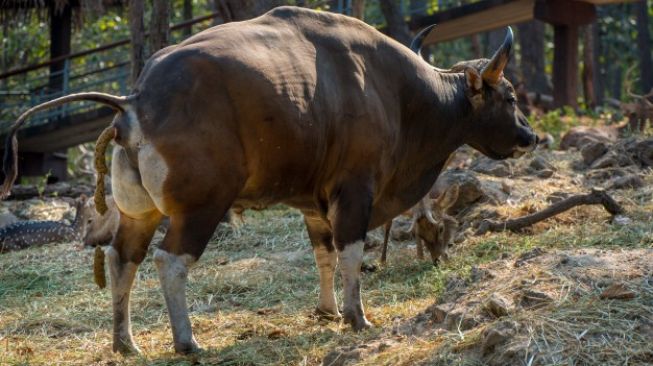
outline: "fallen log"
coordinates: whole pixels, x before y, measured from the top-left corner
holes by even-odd
[[[495,221],[486,219],[479,225],[475,235],[482,235],[488,232],[499,232],[509,230],[514,232],[564,212],[576,206],[583,205],[601,204],[610,214],[615,215],[623,213],[622,207],[610,196],[605,191],[598,189],[592,189],[591,193],[572,196],[557,202],[538,212],[514,219],[507,220],[504,222]]]
[[[12,190],[11,195],[6,199],[11,200],[23,200],[38,197],[68,197],[75,198],[81,196],[82,194],[89,195],[93,195],[93,187],[88,185],[78,184],[74,185],[66,182],[60,182],[53,184],[49,184],[44,187],[38,187],[35,185],[16,185]]]

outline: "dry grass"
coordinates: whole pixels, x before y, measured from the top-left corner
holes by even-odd
[[[164,303],[150,255],[141,266],[132,299],[132,315],[135,339],[145,353],[142,357],[123,358],[111,352],[111,307],[109,291],[96,289],[92,277],[92,250],[76,250],[65,244],[0,255],[0,365],[183,365],[200,364],[241,365],[316,365],[329,352],[339,347],[388,340],[388,345],[358,362],[368,365],[454,364],[459,365],[481,365],[484,361],[478,350],[484,328],[494,324],[493,320],[466,331],[448,331],[434,325],[413,333],[394,335],[392,330],[410,321],[448,293],[444,288],[450,278],[469,278],[473,267],[496,269],[498,275],[506,275],[492,287],[471,285],[468,295],[480,298],[493,291],[510,294],[522,279],[538,280],[555,301],[542,308],[512,313],[509,318],[522,325],[513,342],[528,351],[518,364],[546,365],[561,364],[644,364],[652,362],[653,328],[643,327],[641,319],[653,320],[653,288],[643,278],[653,276],[648,263],[636,288],[638,296],[630,301],[596,299],[600,289],[589,282],[554,270],[553,263],[545,261],[502,273],[498,268],[534,247],[544,248],[554,258],[560,250],[583,248],[618,253],[653,248],[653,201],[653,174],[645,174],[646,189],[620,191],[614,197],[625,205],[632,223],[623,227],[609,223],[607,214],[598,207],[580,207],[535,227],[529,235],[501,233],[469,238],[451,253],[452,260],[438,268],[415,261],[414,244],[392,245],[388,266],[364,275],[363,288],[366,310],[375,328],[355,335],[343,324],[321,321],[311,316],[317,299],[317,275],[308,239],[299,212],[282,207],[246,214],[246,223],[237,230],[221,227],[191,275],[187,291],[196,338],[207,350],[195,356],[182,357],[172,354],[171,335]],[[581,191],[573,173],[561,175],[550,182],[515,180],[514,189],[520,199],[500,209],[503,216],[518,216],[531,209],[545,205],[543,198],[554,190]],[[378,247],[366,254],[368,263],[377,259],[380,251]],[[560,171],[569,171],[565,159],[555,159]],[[590,277],[602,268],[591,267],[585,273]],[[373,240],[381,236],[373,232]]]

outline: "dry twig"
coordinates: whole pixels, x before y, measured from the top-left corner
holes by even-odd
[[[602,204],[610,214],[615,215],[622,213],[623,209],[616,201],[603,190],[593,189],[590,193],[582,195],[575,195],[555,203],[541,211],[515,219],[508,220],[504,222],[500,222],[489,220],[484,220],[480,225],[475,235],[482,235],[489,231],[492,232],[499,232],[507,230],[513,231],[517,231],[525,227],[527,227],[561,213],[579,205]]]

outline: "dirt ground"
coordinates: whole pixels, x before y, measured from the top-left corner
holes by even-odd
[[[448,261],[437,266],[416,259],[414,240],[403,232],[410,223],[400,217],[393,232],[387,265],[379,266],[381,230],[370,231],[362,288],[366,311],[375,328],[354,334],[342,323],[318,319],[312,314],[317,300],[317,274],[301,215],[295,210],[278,205],[262,212],[245,212],[245,221],[239,227],[220,225],[206,252],[191,273],[187,293],[195,335],[206,351],[192,356],[173,355],[171,333],[151,256],[141,266],[132,299],[132,315],[135,338],[145,355],[127,358],[111,353],[111,307],[109,290],[98,290],[92,280],[92,251],[64,243],[0,255],[0,365],[195,365],[319,365],[648,365],[653,363],[653,172],[639,148],[648,141],[640,137],[561,151],[541,149],[518,160],[495,163],[463,149],[440,182],[461,184],[461,196],[451,212],[462,226]],[[474,235],[482,219],[503,220],[529,214],[573,194],[589,192],[593,188],[604,188],[625,210],[624,214],[613,218],[600,206],[578,207],[517,233],[508,232]],[[69,202],[61,198],[0,202],[0,211],[9,211],[22,219],[72,219]],[[158,233],[150,250],[162,239]]]

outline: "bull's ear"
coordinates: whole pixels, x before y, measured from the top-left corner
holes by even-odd
[[[483,80],[481,74],[474,68],[469,67],[465,69],[466,86],[473,92],[476,93],[480,92],[482,88]]]
[[[480,107],[483,103],[483,92],[482,94],[483,80],[481,74],[474,68],[469,67],[465,69],[465,77],[467,90],[466,94],[470,102],[475,109]]]

